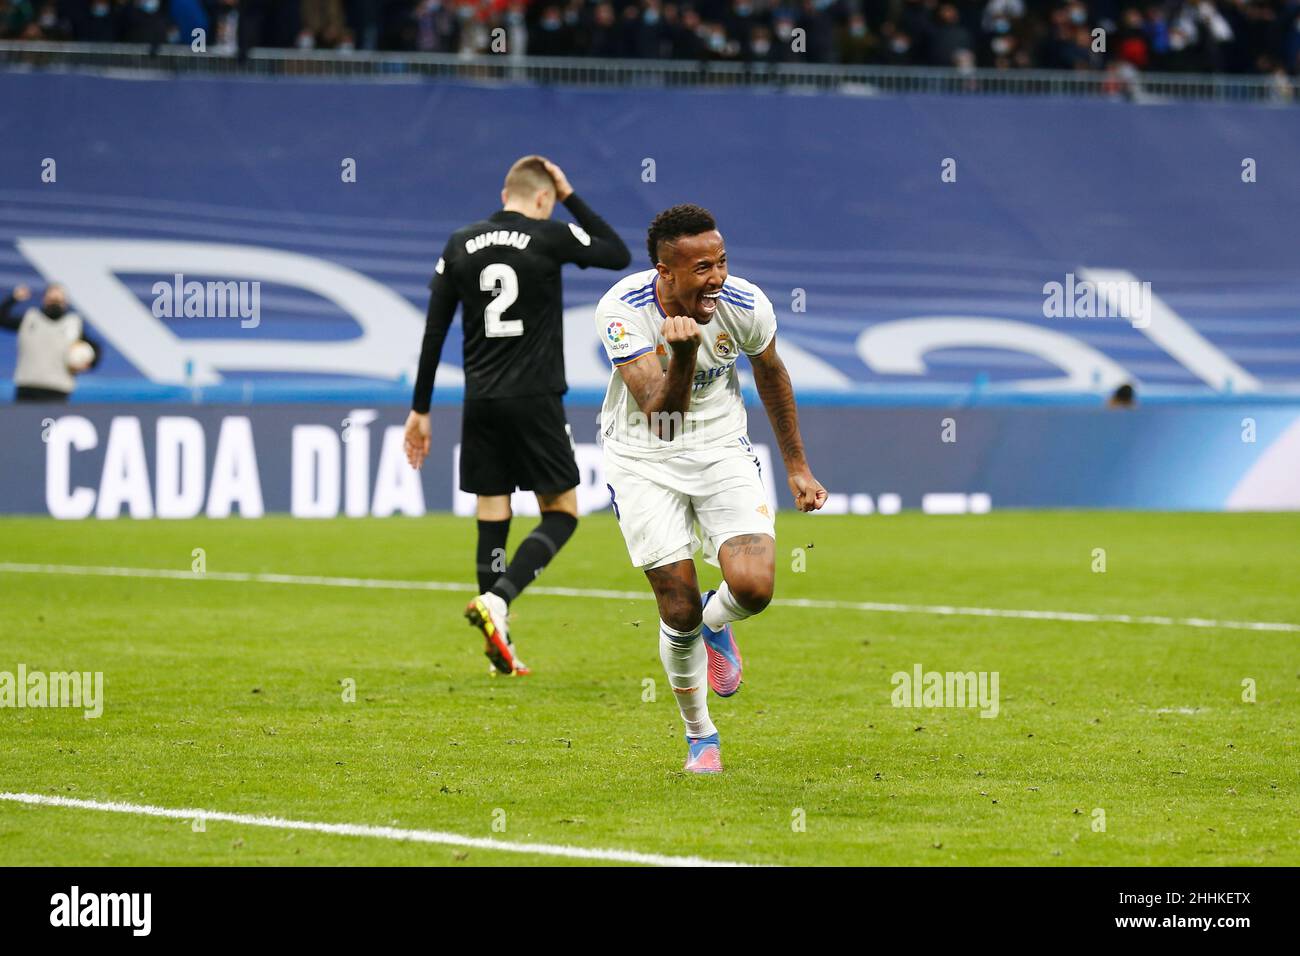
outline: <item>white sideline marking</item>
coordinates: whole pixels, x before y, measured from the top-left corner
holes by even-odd
[[[1262,622],[1185,618],[1149,615],[1101,614],[1061,611],[1029,610],[791,598],[776,598],[770,604],[778,606],[889,613],[987,617],[1093,623],[1110,623],[1264,631],[1300,632],[1300,624],[1281,622]],[[193,581],[210,580],[229,582],[301,585],[371,589],[470,592],[464,583],[283,574],[276,573],[207,571],[199,574],[190,570],[16,563],[0,561],[0,572],[153,578]],[[646,600],[649,592],[538,586],[529,586],[528,594],[567,597],[636,600]]]
[[[376,838],[407,842],[437,844],[495,851],[668,867],[744,867],[750,864],[607,849],[591,849],[564,845],[513,842],[471,837],[445,832],[293,820],[274,817],[191,809],[177,809],[117,802],[103,802],[37,794],[2,792],[0,800],[31,805],[73,808],[172,819],[215,821],[278,829],[311,831],[333,835]]]

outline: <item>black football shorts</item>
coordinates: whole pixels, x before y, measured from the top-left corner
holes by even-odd
[[[546,494],[556,494],[578,486],[580,479],[571,431],[567,423],[561,396],[554,394],[504,398],[469,399],[464,402],[459,477],[461,490],[478,495],[507,495],[518,489]]]

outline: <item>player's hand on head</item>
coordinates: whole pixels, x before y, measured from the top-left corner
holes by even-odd
[[[807,469],[800,472],[792,472],[789,476],[789,485],[798,509],[803,512],[809,512],[820,509],[824,506],[828,494],[826,490]]]
[[[429,452],[431,443],[431,428],[429,415],[411,411],[405,424],[404,444],[407,460],[412,467],[417,469],[421,467]]]
[[[14,288],[12,295],[13,299],[20,302],[29,299],[31,295],[29,287],[23,283]]]
[[[558,201],[565,201],[574,191],[562,169],[554,163],[547,159],[543,159],[544,167],[555,182]]]
[[[691,316],[670,316],[663,321],[661,332],[669,346],[676,352],[687,354],[694,352],[703,341],[703,333],[698,324]]]

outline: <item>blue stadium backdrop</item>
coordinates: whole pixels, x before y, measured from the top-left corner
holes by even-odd
[[[694,200],[717,213],[735,272],[761,284],[777,306],[781,346],[800,394],[812,462],[842,511],[977,511],[1003,507],[1300,508],[1300,178],[1300,126],[1290,108],[1189,103],[1150,105],[1045,98],[812,96],[683,90],[569,90],[439,83],[117,78],[0,73],[0,289],[60,280],[108,351],[62,413],[0,406],[6,464],[0,510],[68,516],[282,511],[326,515],[456,508],[451,479],[457,431],[459,329],[448,339],[436,399],[438,454],[418,484],[393,472],[383,455],[409,395],[431,268],[450,230],[495,208],[503,170],[519,154],[540,151],[560,161],[581,193],[623,233],[643,269],[643,226],[662,207]],[[613,273],[566,270],[566,352],[575,432],[592,443],[595,406],[609,374],[590,316]],[[259,282],[257,318],[157,317],[155,285],[180,273],[186,280]],[[1070,293],[1090,282],[1143,288],[1145,314],[1088,315]],[[1123,381],[1137,383],[1141,408],[1107,411],[1102,397]],[[0,333],[0,379],[13,375],[14,336]],[[588,471],[584,507],[601,508],[599,474]],[[755,440],[771,444],[758,404],[750,410]],[[1067,290],[1064,315],[1048,308],[1051,284]],[[350,427],[368,436],[362,447],[341,439]],[[243,472],[256,466],[257,507]]]

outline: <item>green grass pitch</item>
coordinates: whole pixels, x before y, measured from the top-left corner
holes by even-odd
[[[657,657],[656,613],[642,576],[631,567],[612,516],[588,517],[538,586],[644,592],[640,599],[525,594],[515,607],[512,630],[534,677],[491,679],[479,640],[460,615],[472,588],[461,592],[0,572],[0,671],[103,671],[105,710],[98,720],[69,709],[0,709],[0,791],[448,832],[477,837],[766,864],[995,865],[1297,864],[1300,860],[1300,802],[1295,771],[1300,730],[1300,632],[1139,623],[1111,623],[778,606],[737,627],[747,681],[736,698],[710,701],[723,741],[724,775],[686,776],[681,723]],[[1300,622],[1300,515],[1003,512],[982,516],[779,516],[777,597],[1203,618],[1219,621]],[[0,561],[191,570],[193,549],[203,548],[207,570],[469,582],[474,522],[432,515],[421,519],[97,522],[2,519]],[[0,802],[0,856],[7,864],[522,865],[574,862],[552,857],[210,822],[198,833],[186,821]],[[891,674],[924,670],[999,672],[1000,712],[992,719],[974,709],[893,707]],[[511,547],[536,520],[516,518]],[[716,583],[717,571],[700,563],[703,584]],[[1105,573],[1094,571],[1095,549],[1105,549]]]

